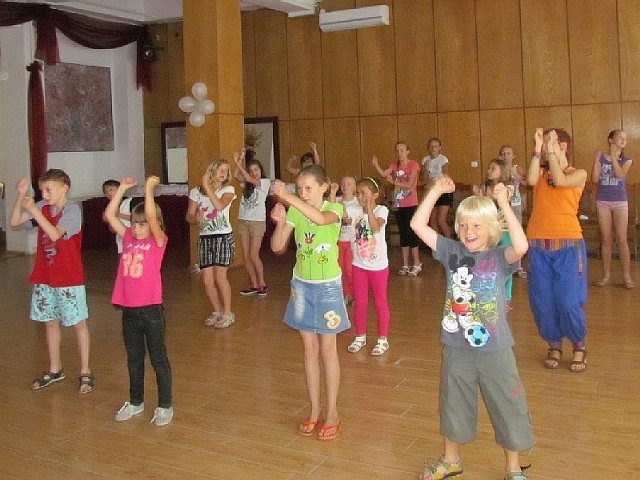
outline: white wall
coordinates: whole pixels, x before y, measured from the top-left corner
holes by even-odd
[[[136,48],[135,44],[112,50],[97,50],[81,47],[58,32],[59,53],[61,62],[87,65],[109,67],[111,72],[112,92],[112,111],[114,131],[114,152],[57,152],[48,154],[48,168],[61,168],[70,175],[72,183],[71,195],[74,199],[101,195],[101,185],[104,180],[110,178],[120,179],[124,176],[144,177],[144,154],[142,90],[136,90]],[[25,67],[32,61],[35,42],[31,23],[18,26],[0,28],[0,41],[2,56],[2,69],[8,73],[8,79],[0,82],[0,181],[7,183],[6,202],[8,216],[15,201],[15,185],[20,178],[29,177],[29,154],[26,109],[28,77]],[[7,228],[7,250],[27,251],[24,233]]]

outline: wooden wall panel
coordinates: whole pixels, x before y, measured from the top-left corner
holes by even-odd
[[[640,27],[640,0],[618,0],[618,23],[620,55],[621,93],[622,101],[635,101],[640,100],[640,62]]]
[[[378,27],[360,29],[356,30],[358,57],[359,95],[360,116],[394,114],[397,110],[396,95],[396,77],[394,68],[395,62],[395,50],[393,38],[393,28]],[[380,0],[358,0],[357,7],[386,3]]]
[[[242,28],[242,51],[243,63],[244,115],[249,118],[256,117],[256,74],[255,70],[256,66],[255,35],[255,11],[242,12],[241,16]]]
[[[428,154],[427,142],[430,138],[438,136],[437,114],[432,113],[426,114],[404,115],[398,116],[398,139],[407,142],[410,148],[410,157],[418,161]]]
[[[627,134],[628,143],[624,153],[632,157],[636,166],[632,166],[628,174],[628,183],[638,183],[640,180],[640,151],[640,102],[622,103],[622,127]]]
[[[160,128],[162,121],[169,121],[170,116],[169,113],[168,96],[169,92],[169,74],[170,70],[167,55],[167,29],[166,24],[150,25],[150,32],[153,43],[156,48],[156,60],[151,66],[153,83],[151,90],[145,89],[143,97],[144,123],[146,128]],[[158,135],[158,142],[160,138]]]
[[[323,114],[322,97],[322,61],[320,31],[318,27],[318,20],[316,16],[287,19],[287,41],[290,115],[290,119],[321,118]]]
[[[144,129],[144,166],[145,176],[155,175],[161,177],[162,179],[163,173],[161,139],[161,129],[153,127]],[[143,179],[139,179],[140,182]]]
[[[289,119],[288,73],[287,68],[286,15],[267,9],[260,9],[255,12],[256,16],[255,34],[256,38],[256,63],[255,73],[256,77],[256,116],[277,116],[281,119]]]
[[[346,30],[348,31],[321,33],[322,49],[322,86],[324,117],[329,118],[359,116],[358,58],[356,35],[355,30]],[[321,7],[330,11],[334,10],[354,8],[356,0],[326,0]]]
[[[464,0],[434,0],[434,22],[436,53],[436,69],[437,101],[438,111],[478,110],[478,67],[475,13],[474,3]]]
[[[185,121],[185,113],[179,109],[178,105],[179,99],[188,94],[191,95],[190,91],[185,91],[184,78],[184,57],[183,53],[184,47],[182,29],[182,22],[175,22],[167,24],[166,36],[167,62],[170,67],[168,70],[168,103],[169,117],[170,121]]]
[[[593,163],[593,156],[595,151],[606,148],[607,144],[607,135],[611,130],[621,128],[621,105],[617,103],[606,104],[574,105],[572,113],[573,119],[573,161],[575,166],[586,169],[590,174]]]
[[[499,2],[492,0],[476,0],[476,10],[480,104],[480,109],[523,107],[522,65],[520,23],[520,0],[503,0]]]
[[[315,142],[321,159],[324,159],[324,131],[322,118],[312,120],[291,120],[289,123],[290,135],[289,139],[291,147],[291,155],[296,155],[298,159],[297,161],[296,168],[299,168],[299,159],[301,155],[311,150],[310,146],[310,142]]]
[[[293,181],[293,177],[286,171],[286,166],[289,159],[294,154],[299,155],[291,150],[290,131],[290,121],[278,121],[279,147],[280,158],[275,160],[280,162],[280,171],[281,179],[287,182]]]
[[[572,103],[577,104],[620,101],[620,84],[618,51],[616,0],[568,0],[567,5],[569,32]]]
[[[395,151],[395,145],[398,140],[397,116],[378,116],[374,117],[361,117],[361,140],[362,162],[362,174],[368,176],[379,176],[371,164],[371,160],[374,154],[378,157],[380,166],[384,169],[396,160]]]
[[[524,111],[521,109],[507,109],[503,110],[486,110],[480,112],[481,142],[481,163],[480,168],[483,176],[488,168],[489,161],[497,156],[500,148],[504,145],[510,145],[514,150],[516,157],[516,163],[526,168],[529,159],[530,149],[525,139],[525,134]]]
[[[450,112],[438,114],[439,136],[442,143],[442,153],[449,158],[449,173],[455,181],[470,183],[478,183],[483,176],[478,165],[477,169],[471,167],[471,161],[480,161],[480,124],[478,111],[468,112]]]
[[[436,111],[435,44],[433,29],[433,7],[432,2],[423,0],[394,0],[393,7],[393,19],[395,35],[395,50],[401,53],[396,56],[397,102],[397,109],[399,114],[409,114]]]
[[[331,119],[324,120],[325,146],[324,150],[325,154],[324,158],[327,172],[332,181],[339,182],[342,177],[346,175],[352,175],[359,179],[363,174],[361,158],[360,141],[360,125],[358,117],[349,117],[351,118]]]
[[[524,95],[525,106],[566,105],[570,103],[570,78],[569,65],[566,2],[554,0],[521,0],[521,11]]]

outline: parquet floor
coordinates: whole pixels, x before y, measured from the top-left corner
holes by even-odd
[[[164,273],[169,355],[173,369],[175,418],[171,425],[159,428],[148,423],[156,403],[155,381],[150,364],[147,371],[147,412],[129,422],[117,423],[112,418],[128,395],[128,382],[119,313],[108,304],[117,257],[106,252],[88,252],[85,257],[92,343],[91,364],[97,378],[96,391],[83,397],[76,394],[78,365],[73,331],[63,331],[63,355],[67,380],[37,393],[28,388],[35,374],[47,368],[43,329],[27,319],[30,291],[27,279],[32,257],[0,257],[0,355],[3,373],[0,382],[0,478],[5,479],[390,479],[415,479],[426,458],[437,458],[441,452],[437,407],[440,349],[438,331],[445,279],[439,266],[424,253],[425,269],[419,278],[390,278],[392,321],[389,352],[379,359],[369,356],[370,346],[355,356],[346,351],[352,333],[339,336],[342,376],[339,404],[344,429],[336,441],[326,443],[296,435],[297,422],[307,413],[300,338],[282,324],[293,258],[265,256],[270,294],[265,298],[243,298],[235,293],[233,301],[238,322],[223,332],[203,327],[203,319],[210,313],[197,276],[189,272],[185,259],[166,258]],[[588,372],[576,376],[567,370],[570,355],[565,354],[561,369],[552,372],[541,367],[547,348],[537,335],[527,301],[526,280],[515,279],[515,310],[509,317],[517,344],[515,351],[528,397],[538,445],[522,461],[533,463],[529,479],[606,479],[634,477],[640,467],[640,323],[636,309],[640,306],[640,288],[630,292],[619,286],[589,288]],[[495,443],[487,414],[482,406],[478,439],[461,450],[466,480],[502,479],[502,451]],[[235,292],[247,285],[244,268],[229,271]],[[590,280],[599,276],[600,262],[590,261]],[[634,261],[634,277],[640,281],[639,263]],[[370,321],[369,336],[375,338],[375,321]],[[394,267],[398,262],[397,249],[392,249]]]

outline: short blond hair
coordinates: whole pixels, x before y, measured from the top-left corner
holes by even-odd
[[[455,231],[457,235],[459,231],[459,226],[463,219],[477,219],[484,222],[489,231],[489,243],[491,247],[495,247],[500,242],[502,235],[498,217],[498,210],[496,205],[490,198],[483,196],[477,196],[473,195],[466,198],[460,203],[456,211],[454,225]]]

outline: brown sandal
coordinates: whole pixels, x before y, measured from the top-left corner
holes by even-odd
[[[85,373],[87,374],[82,374],[78,377],[79,383],[79,387],[78,394],[87,394],[92,392],[95,388],[95,377],[93,373]]]
[[[574,357],[576,353],[582,353],[582,356],[580,360],[575,360],[575,359],[571,362],[570,369],[571,373],[582,373],[586,371],[587,367],[586,361],[587,351],[585,348],[580,348],[576,349],[573,349]]]
[[[545,368],[550,369],[557,369],[559,366],[563,351],[561,349],[553,348],[549,348],[548,351],[547,357],[544,362]],[[556,351],[559,355],[553,355]]]

